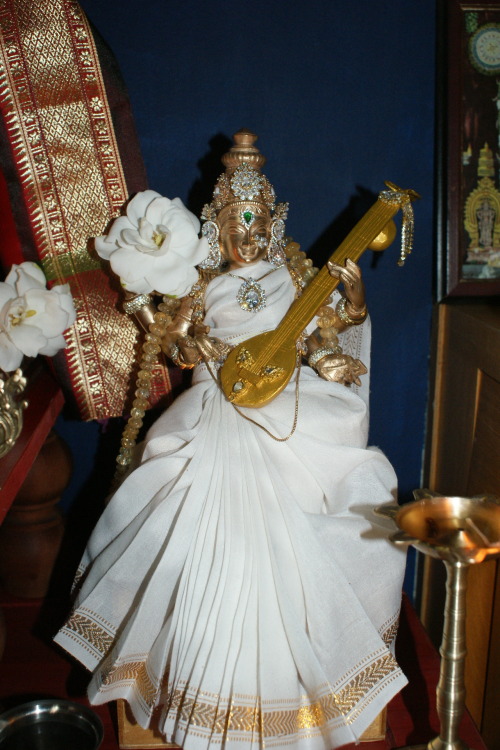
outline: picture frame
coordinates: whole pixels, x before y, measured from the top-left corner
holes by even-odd
[[[437,37],[437,164],[436,175],[437,197],[436,221],[437,245],[437,301],[450,297],[489,296],[500,294],[500,0],[438,0]]]

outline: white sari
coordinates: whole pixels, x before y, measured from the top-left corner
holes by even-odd
[[[368,374],[360,388],[324,381],[305,365],[300,374],[297,429],[287,442],[278,442],[235,411],[203,365],[196,368],[192,386],[160,417],[147,436],[141,465],[126,479],[108,505],[89,542],[79,573],[86,574],[72,615],[55,639],[94,673],[88,692],[92,704],[122,698],[128,701],[138,723],[146,727],[157,704],[164,706],[159,725],[167,739],[191,750],[220,746],[233,749],[290,746],[324,749],[355,741],[406,681],[393,657],[405,556],[389,542],[371,512],[372,506],[394,500],[396,481],[393,470],[381,451],[366,447],[368,419]],[[268,305],[256,314],[240,309],[235,297],[242,280],[224,275],[210,282],[206,294],[206,321],[213,335],[233,344],[276,326],[293,300],[294,289],[285,266],[263,279]],[[277,437],[286,437],[292,426],[296,403],[294,377],[284,391],[266,407],[242,411]],[[343,335],[343,351],[369,364],[369,320]],[[263,260],[258,265],[242,269],[240,275],[259,279],[271,267]]]

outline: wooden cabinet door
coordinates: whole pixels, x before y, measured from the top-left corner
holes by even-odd
[[[471,496],[486,493],[500,496],[500,305],[460,302],[439,305],[436,318],[437,329],[429,444],[426,472],[428,487],[445,495]],[[500,574],[497,560],[470,567],[467,597],[467,646],[466,673],[467,707],[489,747],[500,747],[500,721],[497,714],[500,700]],[[422,620],[436,643],[440,642],[445,596],[445,576],[443,563],[425,558],[420,612]]]

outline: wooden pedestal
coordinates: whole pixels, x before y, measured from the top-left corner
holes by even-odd
[[[382,740],[385,738],[387,725],[387,710],[385,707],[363,734],[360,740],[362,742],[368,742]]]
[[[118,728],[119,744],[120,749],[125,750],[156,748],[177,748],[177,745],[165,743],[164,739],[155,726],[158,720],[158,717],[153,716],[152,725],[150,729],[143,729],[135,723],[128,705],[124,700],[117,701]]]

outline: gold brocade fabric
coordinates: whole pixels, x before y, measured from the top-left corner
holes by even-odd
[[[114,289],[98,258],[88,250],[91,238],[103,234],[111,219],[120,213],[128,193],[95,44],[85,15],[75,0],[0,0],[0,105],[39,258],[49,282],[70,284],[77,311],[77,323],[66,335],[68,346],[64,353],[66,374],[82,418],[91,419],[122,415],[131,389],[130,377],[134,367],[137,327],[121,310],[119,291]],[[167,369],[158,367],[154,379],[155,401],[171,389]]]

